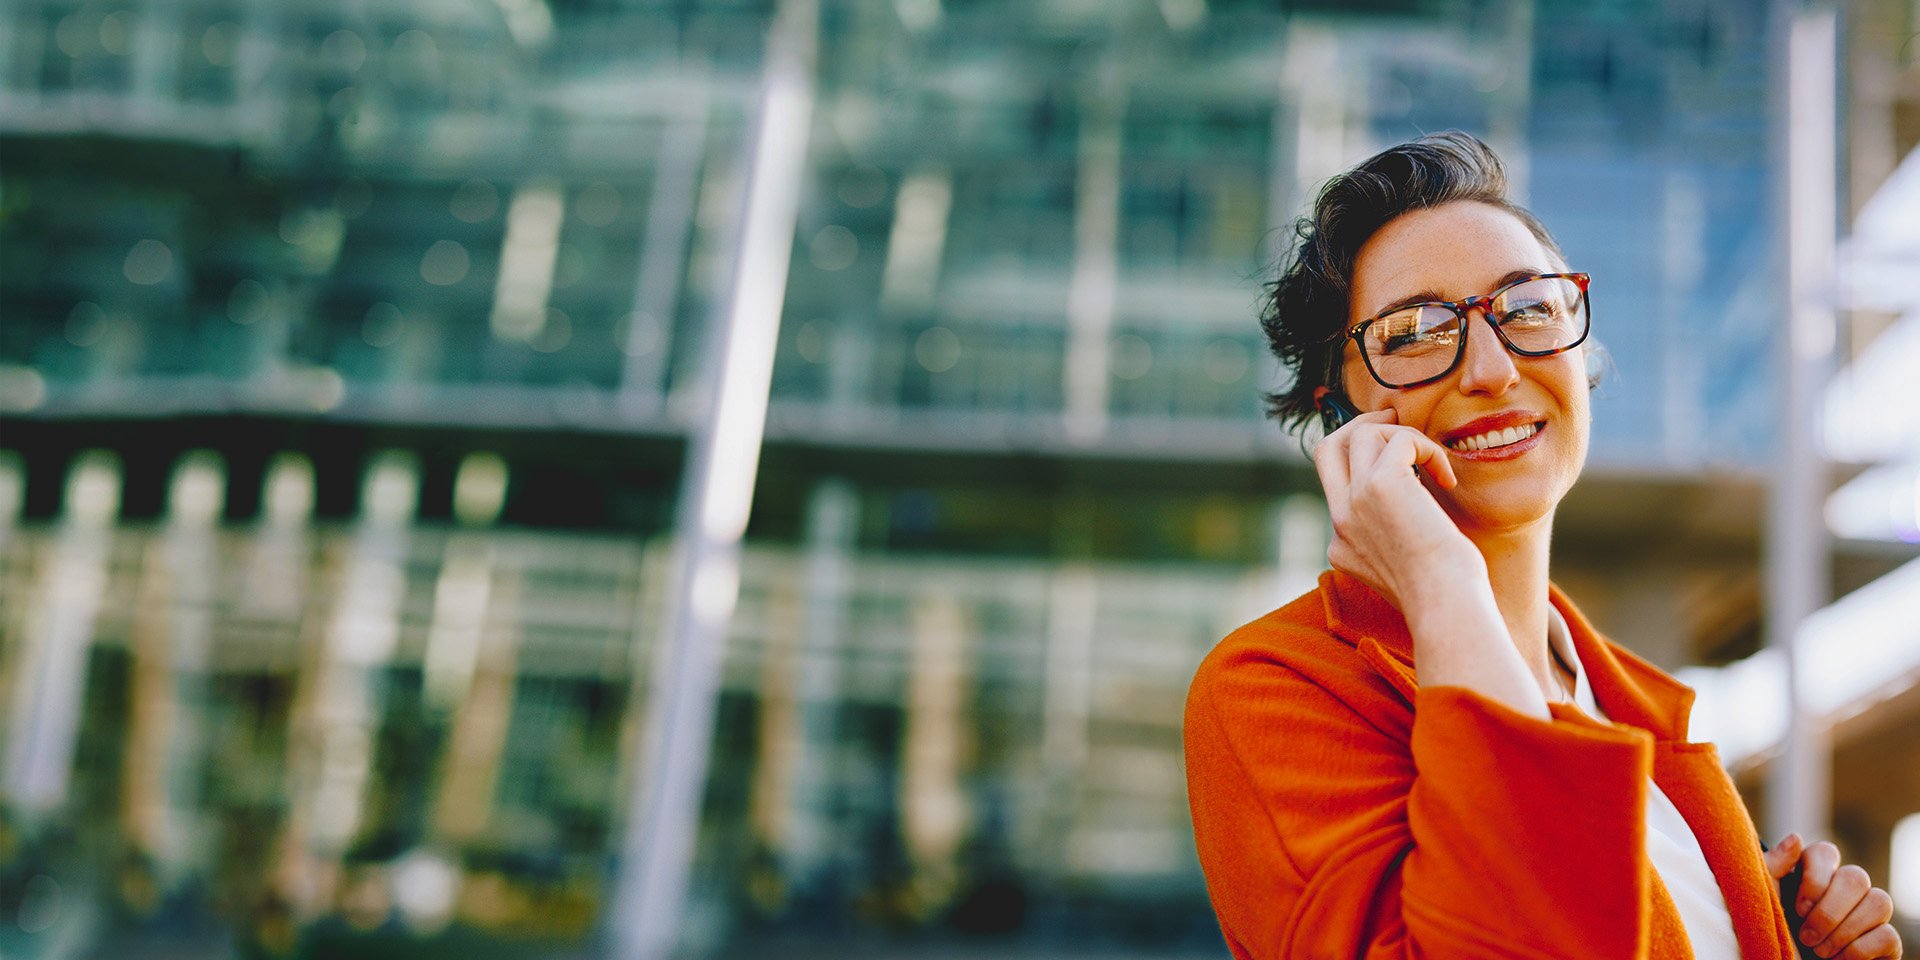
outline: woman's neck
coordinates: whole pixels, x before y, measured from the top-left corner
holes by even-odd
[[[1559,699],[1561,690],[1548,641],[1549,562],[1552,514],[1521,527],[1492,531],[1465,531],[1484,557],[1494,597],[1511,639],[1527,667],[1550,700]]]

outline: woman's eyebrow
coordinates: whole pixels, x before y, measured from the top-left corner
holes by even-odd
[[[1377,317],[1415,304],[1434,302],[1450,302],[1444,295],[1430,289],[1412,293],[1392,301],[1371,315]],[[1516,281],[1552,271],[1533,268],[1511,270],[1494,285],[1493,289],[1498,289]]]

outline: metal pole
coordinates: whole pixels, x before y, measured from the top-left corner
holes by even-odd
[[[841,673],[847,615],[855,575],[854,560],[859,518],[859,498],[854,486],[843,478],[831,477],[819,481],[810,497],[806,528],[805,617],[795,687],[802,724],[797,746],[791,796],[791,832],[784,857],[789,881],[803,897],[813,896],[824,875],[835,868],[831,770],[838,730],[836,714],[845,680]]]
[[[1095,73],[1085,81],[1080,96],[1074,219],[1074,255],[1067,305],[1067,341],[1063,372],[1064,427],[1069,441],[1091,444],[1105,433],[1110,410],[1109,384],[1110,344],[1115,316],[1118,271],[1117,254],[1121,189],[1121,130],[1124,100],[1116,52],[1109,45]]]
[[[680,553],[641,739],[641,756],[614,897],[608,908],[615,956],[651,960],[668,956],[678,941],[697,832],[725,640],[738,593],[740,545],[754,489],[811,121],[817,0],[782,0],[770,32],[767,72],[755,128],[728,307],[710,331],[711,403],[691,439],[676,527]]]
[[[1836,13],[1825,4],[1795,10],[1785,3],[1776,8],[1785,31],[1784,126],[1779,156],[1783,160],[1787,319],[1777,454],[1772,469],[1766,556],[1768,645],[1778,652],[1787,669],[1788,722],[1781,754],[1769,771],[1767,839],[1771,843],[1793,830],[1810,840],[1827,836],[1830,811],[1831,747],[1827,723],[1807,709],[1794,640],[1807,616],[1825,604],[1830,588],[1830,565],[1822,505],[1828,489],[1819,430],[1819,406],[1833,363],[1835,324],[1832,302],[1836,235]]]
[[[62,506],[63,516],[33,601],[36,608],[16,652],[10,713],[3,732],[4,756],[0,758],[0,796],[34,821],[57,810],[67,801],[87,682],[89,651],[93,643],[96,619],[104,602],[111,568],[111,551],[121,500],[122,479],[119,458],[101,449],[82,453],[70,469]]]

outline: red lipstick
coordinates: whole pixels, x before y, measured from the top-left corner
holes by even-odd
[[[1444,445],[1451,445],[1454,441],[1486,432],[1542,422],[1546,419],[1544,415],[1532,410],[1512,410],[1478,418],[1443,434],[1440,439]]]

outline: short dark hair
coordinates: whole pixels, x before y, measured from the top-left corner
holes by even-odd
[[[1283,256],[1280,276],[1269,285],[1260,320],[1272,353],[1292,378],[1282,389],[1264,394],[1267,413],[1289,431],[1301,431],[1316,419],[1329,431],[1333,423],[1316,409],[1313,391],[1323,385],[1339,391],[1353,267],[1358,251],[1377,231],[1404,212],[1467,200],[1495,206],[1516,216],[1564,266],[1565,256],[1547,229],[1531,212],[1508,198],[1509,181],[1503,164],[1488,144],[1465,132],[1445,131],[1395,146],[1371,157],[1325,183],[1310,214],[1295,221],[1293,247]]]

